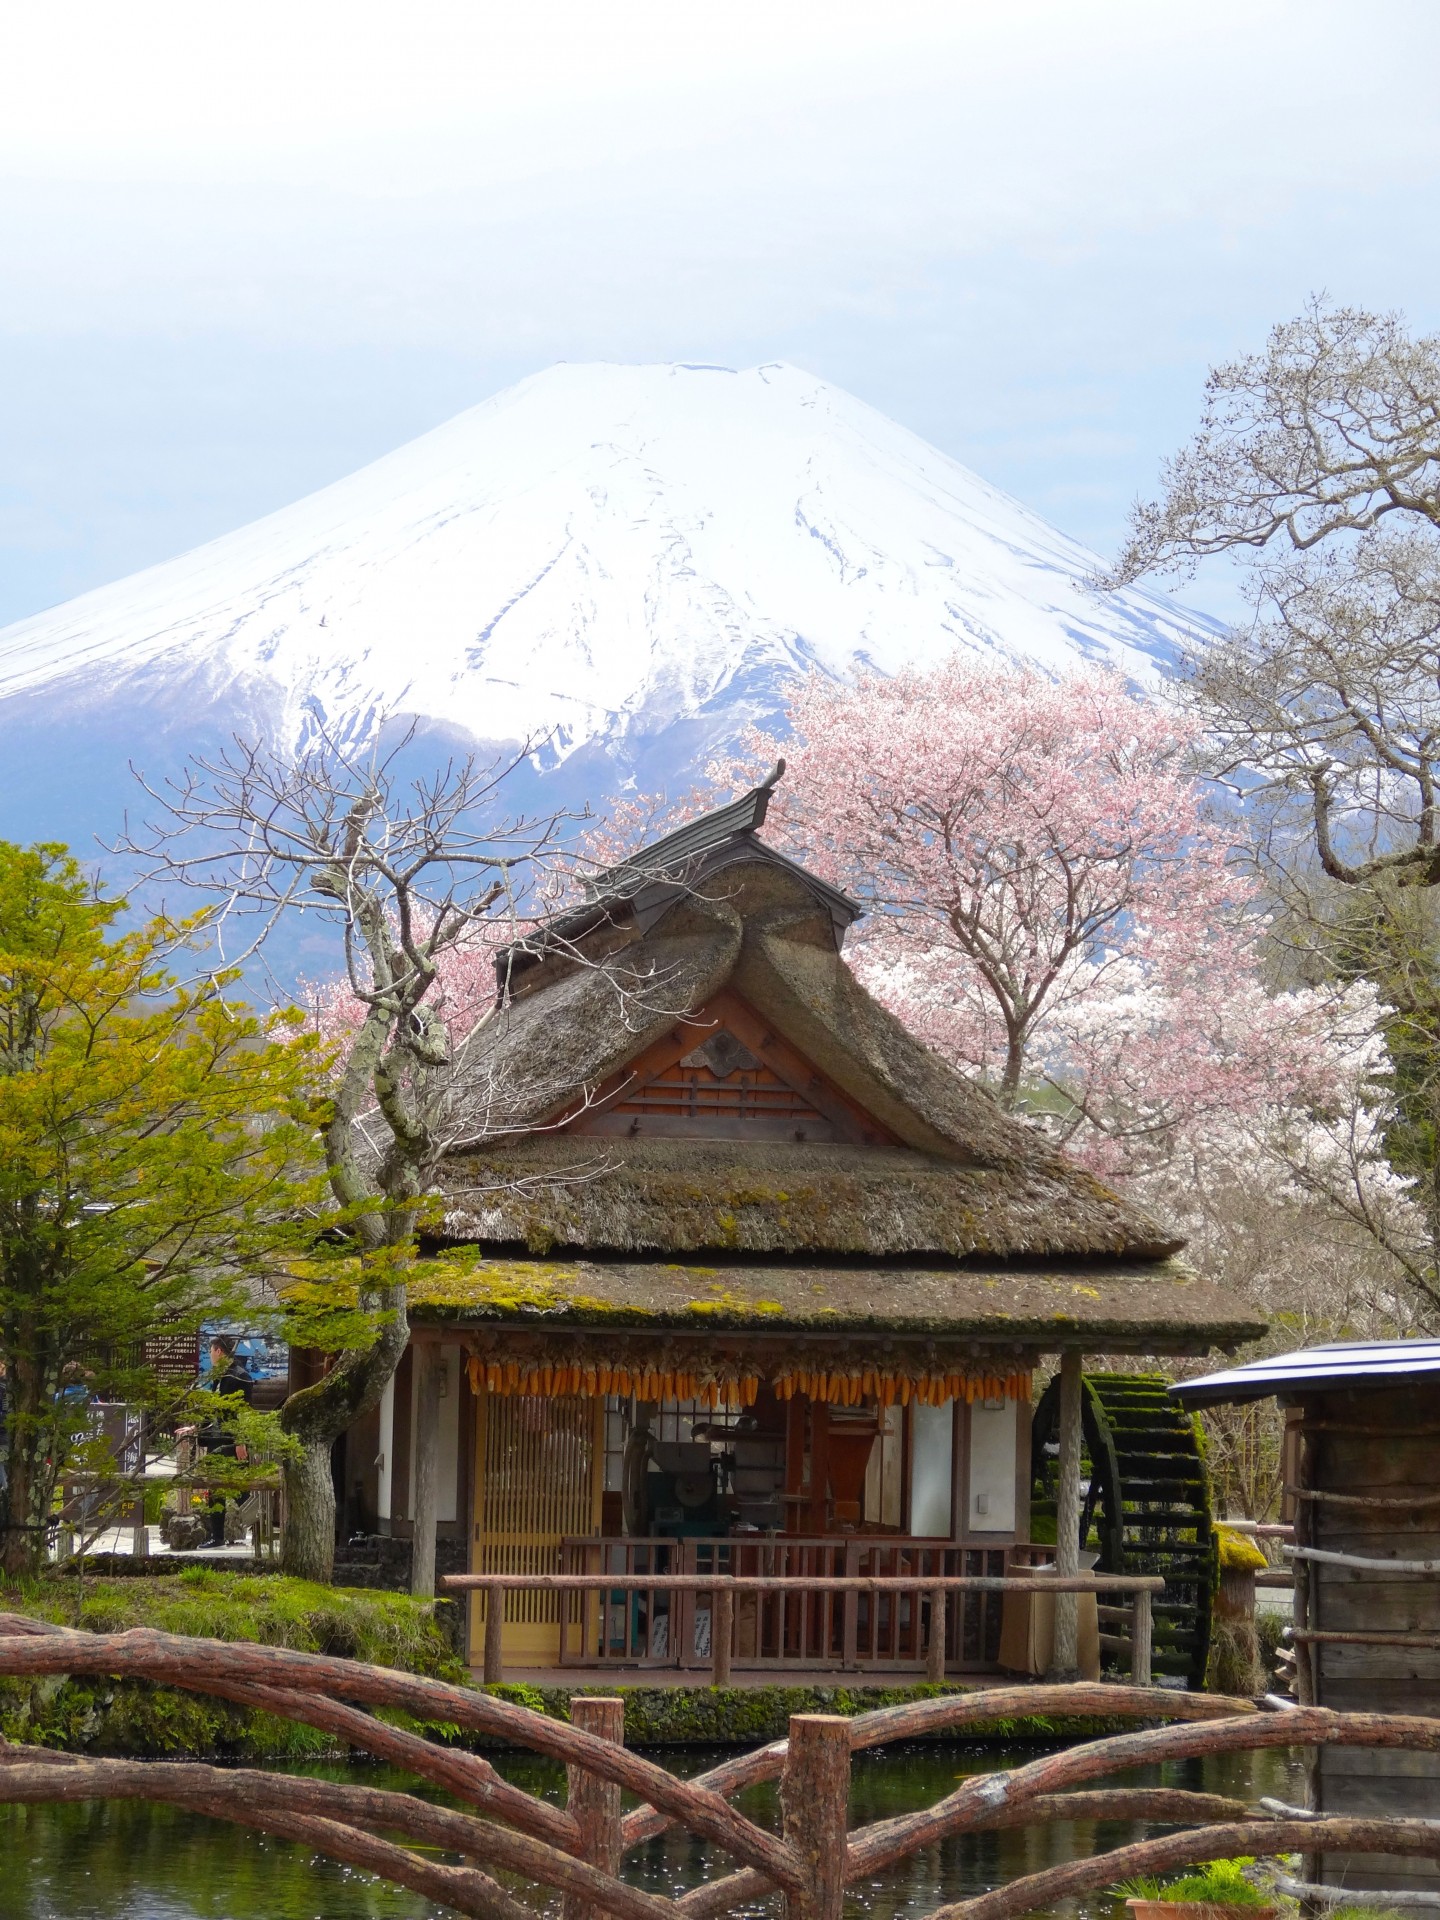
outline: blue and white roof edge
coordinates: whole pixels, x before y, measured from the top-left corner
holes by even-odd
[[[1247,1402],[1279,1394],[1295,1394],[1373,1385],[1430,1374],[1440,1375],[1440,1341],[1418,1339],[1395,1342],[1374,1342],[1328,1345],[1265,1357],[1236,1368],[1178,1383],[1168,1391],[1186,1406]]]

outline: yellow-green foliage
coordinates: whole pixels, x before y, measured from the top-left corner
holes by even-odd
[[[712,1299],[692,1299],[686,1303],[686,1310],[692,1313],[724,1315],[727,1319],[774,1315],[783,1311],[780,1303],[767,1300],[749,1300],[718,1283],[714,1284]]]
[[[510,1316],[526,1311],[565,1310],[573,1316],[612,1321],[618,1316],[615,1304],[586,1294],[582,1289],[583,1271],[579,1266],[560,1262],[487,1258],[471,1249],[458,1249],[415,1266],[408,1287],[411,1308],[429,1311]],[[698,1297],[685,1302],[686,1312],[734,1321],[768,1317],[784,1312],[779,1301],[748,1298],[714,1278],[714,1268],[669,1266],[659,1269],[666,1275],[679,1275],[697,1287],[708,1282],[710,1297]],[[625,1319],[649,1316],[650,1308],[634,1296],[622,1308]]]
[[[460,1248],[419,1264],[411,1274],[409,1294],[411,1305],[454,1312],[512,1314],[529,1309],[543,1311],[561,1308],[604,1315],[614,1311],[606,1303],[580,1292],[581,1268],[562,1262],[486,1258],[472,1249]]]
[[[250,1280],[282,1255],[312,1241],[325,1194],[313,1121],[326,1053],[295,1011],[259,1018],[242,1001],[225,998],[235,973],[186,985],[171,970],[179,960],[189,974],[205,924],[156,920],[126,933],[110,930],[124,903],[98,896],[77,864],[57,845],[20,848],[0,840],[0,1359],[8,1370],[0,1497],[0,1561],[12,1576],[35,1569],[55,1484],[89,1427],[86,1396],[67,1392],[82,1368],[90,1396],[163,1406],[175,1418],[175,1394],[136,1358],[154,1333],[196,1334],[204,1317],[241,1310],[251,1296]]]

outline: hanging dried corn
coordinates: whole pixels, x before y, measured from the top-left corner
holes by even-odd
[[[630,1368],[582,1361],[566,1364],[488,1360],[472,1355],[464,1363],[471,1391],[539,1397],[612,1396],[672,1404],[690,1402],[711,1410],[755,1407],[763,1376],[753,1372],[702,1375],[695,1370],[656,1367]],[[955,1402],[1029,1401],[1032,1374],[1020,1368],[1007,1373],[877,1367],[873,1365],[849,1370],[797,1367],[775,1375],[770,1383],[777,1400],[787,1402],[798,1395],[819,1403],[842,1407],[907,1405],[911,1402],[936,1407]]]

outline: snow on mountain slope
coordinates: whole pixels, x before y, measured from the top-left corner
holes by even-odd
[[[200,728],[213,737],[248,728],[296,745],[322,724],[333,737],[358,744],[387,720],[409,715],[482,743],[545,738],[536,767],[555,766],[584,747],[620,768],[667,759],[667,733],[682,756],[778,709],[787,680],[817,664],[830,673],[933,661],[959,646],[1060,670],[1083,657],[1152,680],[1185,634],[1210,626],[1156,594],[1099,592],[1083,583],[1096,557],[960,465],[853,397],[786,364],[737,371],[687,366],[561,365],[527,379],[331,487],[200,549],[0,631],[0,728],[23,715],[66,721],[73,735],[122,713],[140,739]]]

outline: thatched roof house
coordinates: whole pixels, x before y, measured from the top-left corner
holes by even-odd
[[[897,1336],[1054,1345],[1063,1336],[1113,1350],[1197,1352],[1256,1336],[1255,1314],[1175,1261],[1182,1240],[1073,1162],[919,1042],[859,984],[840,951],[857,906],[758,839],[768,787],[659,844],[596,884],[593,903],[505,958],[505,1002],[468,1060],[480,1141],[448,1162],[442,1237],[485,1254],[468,1299],[461,1288],[419,1310],[453,1323],[534,1324],[533,1285],[545,1288],[545,1325],[691,1327],[707,1339],[720,1327],[889,1331]]]
[[[855,1524],[959,1538],[1025,1539],[1031,1368],[1061,1350],[1200,1353],[1262,1332],[1254,1312],[1180,1263],[1178,1237],[1069,1159],[924,1046],[861,987],[840,952],[857,905],[762,841],[770,782],[598,879],[586,904],[503,957],[498,1008],[466,1059],[470,1138],[445,1167],[436,1244],[470,1251],[411,1292],[416,1341],[445,1347],[462,1409],[443,1413],[455,1432],[455,1517],[473,1509],[472,1561],[493,1541],[621,1531],[615,1455],[638,1408],[673,1409],[680,1442],[706,1409],[748,1409],[749,1425],[775,1437],[776,1487],[753,1507],[793,1532]],[[594,1477],[564,1512],[501,1520],[484,1462],[521,1445],[518,1405],[565,1401],[596,1462]],[[863,1500],[835,1464],[842,1421],[867,1425]],[[929,1455],[944,1461],[944,1492],[917,1493]],[[746,1512],[728,1493],[709,1518]]]

